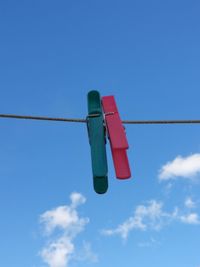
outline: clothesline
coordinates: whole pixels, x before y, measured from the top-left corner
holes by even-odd
[[[57,117],[39,116],[24,115],[8,114],[0,114],[0,118],[11,119],[20,119],[31,120],[50,121],[71,122],[78,123],[86,123],[87,121],[86,119],[76,118],[65,118]],[[190,120],[122,120],[122,123],[125,124],[200,124],[200,120],[188,119]]]

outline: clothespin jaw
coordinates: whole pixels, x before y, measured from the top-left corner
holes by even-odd
[[[87,96],[88,102],[88,110],[87,123],[89,139],[91,150],[92,167],[93,177],[93,181],[94,189],[96,193],[102,194],[106,192],[108,188],[108,178],[107,176],[108,172],[106,152],[105,137],[105,130],[103,122],[103,116],[101,104],[101,100],[100,95],[98,91],[90,91]]]
[[[106,125],[108,133],[111,149],[114,164],[116,175],[117,178],[121,179],[125,179],[130,178],[131,174],[126,150],[128,149],[128,144],[125,132],[118,110],[114,97],[115,96],[104,96],[106,97],[102,97],[102,104],[105,116]]]

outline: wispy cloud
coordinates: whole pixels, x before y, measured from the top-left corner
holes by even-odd
[[[161,242],[159,242],[153,238],[151,236],[150,240],[141,242],[138,243],[138,247],[145,248],[147,248],[152,247],[156,245],[156,246],[161,244],[159,243]]]
[[[196,213],[188,213],[190,214],[180,216],[179,219],[180,217],[181,222],[188,224],[200,224],[200,222],[199,215]]]
[[[134,212],[133,216],[131,216],[121,224],[116,227],[117,228],[111,229],[107,229],[102,231],[103,234],[109,236],[113,235],[117,235],[121,236],[124,240],[128,238],[129,233],[133,230],[140,230],[144,231],[150,229],[154,230],[158,230],[162,228],[166,223],[176,216],[176,209],[171,213],[164,212],[163,209],[163,205],[162,203],[155,200],[152,200],[148,202],[146,206],[145,205],[141,205],[137,206]]]
[[[68,267],[69,262],[72,258],[75,252],[74,239],[80,232],[84,230],[90,219],[80,217],[77,210],[78,206],[84,204],[86,200],[84,196],[79,193],[75,193],[70,194],[71,204],[57,207],[51,210],[44,212],[40,217],[40,223],[42,224],[44,233],[47,238],[47,243],[44,248],[40,251],[40,255],[43,261],[50,267]],[[91,251],[90,247],[86,247],[88,255]],[[86,258],[89,259],[89,256]]]
[[[185,200],[185,207],[191,209],[195,208],[196,207],[196,203],[193,201],[191,197],[187,197]]]
[[[80,250],[80,251],[75,257],[76,260],[81,261],[89,261],[93,263],[99,262],[98,261],[98,255],[92,251],[91,244],[88,242],[84,241],[83,243],[82,250]]]
[[[159,173],[159,180],[166,180],[175,179],[179,177],[185,178],[188,179],[193,179],[196,175],[200,173],[200,154],[196,153],[187,157],[177,156],[174,160],[169,162],[162,166]]]
[[[195,225],[199,225],[200,223],[199,215],[194,212],[190,212],[190,208],[189,211],[187,206],[185,210],[174,207],[171,212],[165,211],[163,207],[163,203],[155,200],[151,200],[145,205],[141,205],[137,206],[132,216],[127,219],[116,227],[112,229],[106,229],[102,230],[102,234],[109,236],[118,235],[124,240],[126,240],[130,233],[135,230],[138,230],[142,231],[151,230],[157,231],[162,229],[163,227],[168,225],[175,221],[181,223]],[[193,202],[187,200],[187,205],[191,207]]]

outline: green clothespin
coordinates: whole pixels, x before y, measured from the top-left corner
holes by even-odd
[[[103,115],[101,105],[101,100],[100,95],[98,91],[90,91],[88,94],[88,111],[87,122],[89,139],[91,150],[92,165],[94,189],[96,193],[102,194],[106,192],[108,188],[108,176],[107,178],[108,169],[107,165],[106,148],[105,129],[103,121]]]

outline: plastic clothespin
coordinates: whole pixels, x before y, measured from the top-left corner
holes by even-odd
[[[126,150],[129,148],[124,128],[118,112],[118,109],[115,101],[114,96],[104,96],[106,97],[102,97],[102,104],[105,116],[106,125],[108,133],[111,149],[114,164],[116,175],[117,178],[122,179],[126,179],[131,177],[131,173],[130,169]]]
[[[108,178],[107,176],[108,172],[106,152],[105,125],[104,127],[103,114],[101,104],[101,100],[100,95],[98,91],[90,91],[88,94],[88,110],[87,123],[89,139],[91,149],[92,167],[93,177],[93,181],[94,189],[96,193],[102,194],[106,192],[108,188]]]

